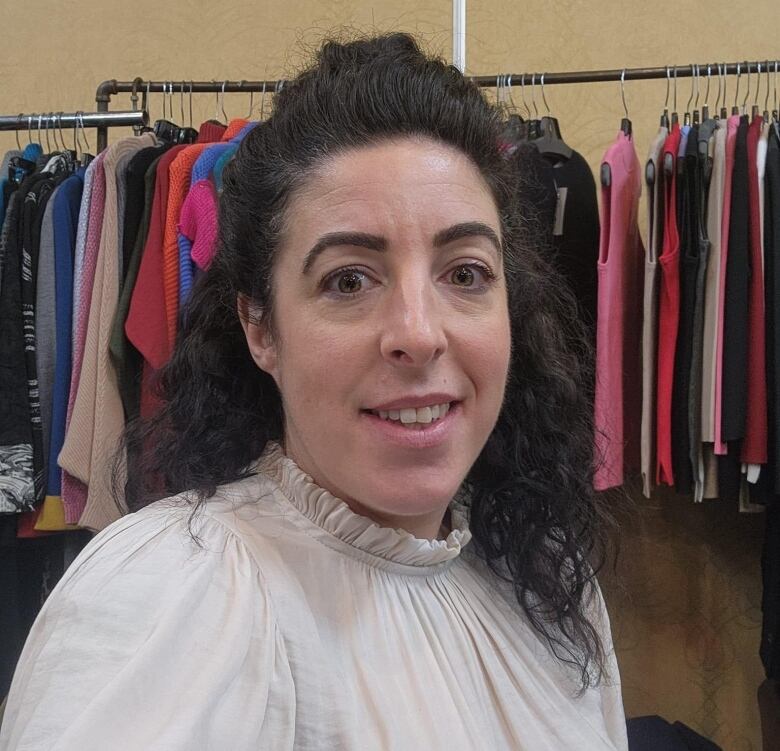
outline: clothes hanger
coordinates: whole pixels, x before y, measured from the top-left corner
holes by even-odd
[[[747,113],[747,103],[750,95],[751,85],[751,75],[750,64],[746,63],[748,67],[747,87],[747,91],[742,103],[741,109],[741,113],[744,117]]]
[[[181,127],[179,127],[177,135],[177,144],[186,144],[195,143],[199,133],[192,127],[192,82],[190,82],[189,113],[189,126],[184,126],[185,119],[184,102],[184,81],[180,81],[180,103]]]
[[[674,66],[674,86],[673,109],[671,120],[672,126],[678,124],[679,120],[677,110],[677,66]]]
[[[691,92],[688,100],[686,106],[683,123],[684,126],[690,126],[692,122],[691,113],[691,109],[690,105],[693,100],[694,93],[695,77],[695,67],[692,63],[690,66],[691,70]]]
[[[504,83],[509,101],[508,109],[509,113],[503,130],[500,139],[502,143],[510,146],[515,146],[520,142],[527,139],[527,124],[518,111],[512,95],[512,78],[511,74],[506,74],[501,77]]]
[[[544,87],[544,73],[540,79],[542,97],[547,114],[540,121],[540,132],[539,137],[532,141],[541,155],[554,162],[566,161],[571,158],[573,151],[564,141],[561,136],[558,120],[551,116],[549,106],[546,99]]]
[[[672,128],[676,126],[679,128],[679,120],[677,110],[677,66],[674,66],[674,82],[673,105],[673,110],[671,118]],[[663,162],[663,170],[666,177],[670,179],[673,175],[674,169],[674,155],[665,152]]]
[[[620,131],[628,138],[632,138],[632,126],[627,107],[625,96],[624,84],[625,78],[625,69],[622,69],[620,80],[621,92],[621,97],[624,110],[624,116],[621,120]],[[600,177],[602,186],[607,188],[611,186],[611,170],[610,165],[606,163],[602,163],[600,169]]]
[[[773,95],[773,103],[772,120],[776,122],[778,121],[778,109],[777,86],[777,82],[778,62],[776,59],[774,62]]]
[[[532,73],[531,90],[531,102],[534,112],[533,116],[529,118],[528,136],[530,140],[534,140],[541,135],[540,120],[535,98],[536,73]]]
[[[731,114],[732,116],[736,116],[740,114],[739,108],[737,105],[739,91],[739,87],[741,76],[741,64],[737,62],[737,77],[734,104],[732,107]]]
[[[670,89],[670,68],[666,65],[666,92],[664,106],[662,114],[660,118],[660,123],[659,128],[669,128],[669,120],[668,105]],[[648,187],[652,188],[656,180],[656,170],[655,165],[652,159],[648,159],[645,165],[645,181]]]
[[[693,71],[692,79],[695,89],[695,94],[694,107],[692,115],[692,121],[693,125],[700,125],[700,113],[698,106],[700,95],[700,69],[698,64],[692,65]]]
[[[766,79],[766,89],[764,105],[764,109],[762,115],[764,123],[769,123],[770,119],[768,107],[769,91],[770,82],[769,63],[768,59],[765,63]]]
[[[711,69],[712,67],[709,63],[707,66],[707,85],[705,93],[704,102],[702,109],[702,120],[705,121],[710,119],[709,102],[709,97],[711,81]]]
[[[621,120],[620,130],[628,137],[632,137],[632,124],[628,112],[625,96],[624,84],[626,71],[624,67],[621,73],[620,83],[621,91],[621,97],[625,115]]]
[[[760,115],[760,108],[758,103],[760,95],[761,79],[761,73],[762,71],[760,62],[757,62],[757,82],[756,91],[754,97],[754,103],[751,109],[751,120],[753,120]]]
[[[670,124],[669,119],[668,105],[670,88],[670,81],[671,75],[669,66],[666,66],[666,94],[663,111],[660,119],[660,123],[659,127],[664,127],[668,129]]]

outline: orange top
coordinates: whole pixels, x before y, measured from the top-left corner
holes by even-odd
[[[230,141],[240,133],[251,121],[241,118],[237,118],[230,121],[225,132],[222,137],[221,141]]]

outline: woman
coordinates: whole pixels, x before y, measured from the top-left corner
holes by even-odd
[[[130,514],[97,536],[68,572],[43,609],[20,659],[0,740],[2,749],[532,749],[625,749],[625,727],[611,634],[590,561],[598,516],[592,496],[592,434],[581,354],[572,350],[574,305],[532,248],[535,237],[519,181],[521,157],[501,157],[499,115],[458,71],[424,55],[410,37],[399,34],[345,44],[325,43],[313,65],[282,89],[272,118],[248,134],[224,178],[218,254],[188,307],[175,353],[160,382],[164,407],[152,424],[132,426],[127,436]],[[155,489],[170,497],[149,504]]]

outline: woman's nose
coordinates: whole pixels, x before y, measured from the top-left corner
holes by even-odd
[[[381,350],[383,357],[394,364],[416,367],[423,367],[439,358],[447,350],[447,339],[444,329],[443,312],[432,281],[410,280],[404,283],[400,283],[387,292],[386,304],[379,313],[383,317],[382,328]]]

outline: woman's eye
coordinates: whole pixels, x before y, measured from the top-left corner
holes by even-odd
[[[324,282],[323,286],[326,291],[339,293],[345,295],[352,295],[362,291],[364,284],[367,279],[367,275],[359,270],[355,269],[343,269],[326,278]]]
[[[476,284],[482,283],[484,287],[496,278],[489,269],[479,264],[463,264],[454,269],[450,275],[451,282],[456,286],[466,288],[471,288]],[[481,280],[477,277],[482,276]]]

